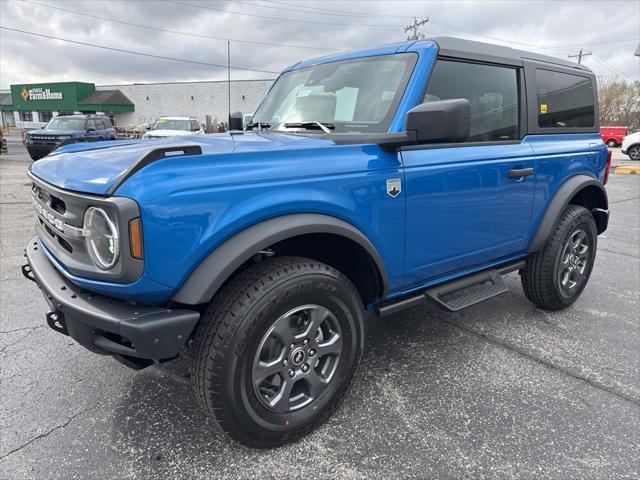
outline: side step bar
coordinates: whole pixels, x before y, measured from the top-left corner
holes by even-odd
[[[490,269],[428,288],[420,292],[383,305],[376,309],[380,317],[389,316],[405,309],[419,305],[427,301],[431,301],[447,311],[456,312],[509,291],[501,277],[508,273],[525,268],[525,261],[517,261],[495,269]]]

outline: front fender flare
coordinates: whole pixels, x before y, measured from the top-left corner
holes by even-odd
[[[602,183],[591,177],[586,175],[577,175],[568,179],[557,191],[551,200],[539,225],[533,239],[528,248],[529,253],[535,252],[543,248],[554,229],[557,222],[560,216],[574,196],[580,192],[584,188],[593,186],[602,192],[602,200],[598,203],[597,208],[592,208],[592,213],[594,217],[604,215],[608,218],[608,199],[606,191]]]
[[[386,294],[387,288],[387,276],[381,257],[374,246],[361,231],[344,221],[328,215],[306,213],[285,215],[267,220],[247,228],[228,239],[210,253],[189,276],[171,300],[190,305],[202,304],[209,301],[226,280],[245,262],[260,251],[280,241],[300,235],[315,233],[328,233],[340,235],[355,241],[367,251],[373,260],[380,274],[382,285],[382,292]]]

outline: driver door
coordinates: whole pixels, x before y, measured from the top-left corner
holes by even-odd
[[[440,59],[436,63],[425,96],[425,102],[466,97],[471,107],[471,127],[468,141],[460,143],[423,145],[404,147],[401,152],[405,173],[407,202],[406,213],[406,282],[416,284],[479,267],[522,253],[526,250],[534,195],[535,178],[535,161],[530,143],[520,138],[522,112],[524,111],[520,69],[509,66],[488,65]]]

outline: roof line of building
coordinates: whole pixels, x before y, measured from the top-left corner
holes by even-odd
[[[200,81],[190,81],[148,82],[123,83],[119,84],[96,84],[96,87],[115,87],[134,86],[155,85],[178,84],[184,84],[207,83],[228,83],[228,80],[202,80]],[[231,83],[244,82],[263,82],[267,81],[272,82],[276,79],[271,78],[267,79],[257,79],[235,80],[231,80]]]

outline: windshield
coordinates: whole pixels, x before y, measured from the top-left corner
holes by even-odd
[[[84,118],[57,116],[50,121],[45,128],[48,130],[75,130],[77,131],[85,129],[85,118]]]
[[[290,130],[301,126],[287,127],[287,123],[298,124],[309,122],[320,122],[335,126],[335,132],[383,132],[388,131],[391,121],[417,59],[417,54],[405,53],[347,60],[307,67],[282,74],[267,95],[252,118],[252,123],[265,127],[265,123],[275,130]]]
[[[152,127],[152,130],[183,130],[190,131],[190,120],[170,119],[158,119]]]

